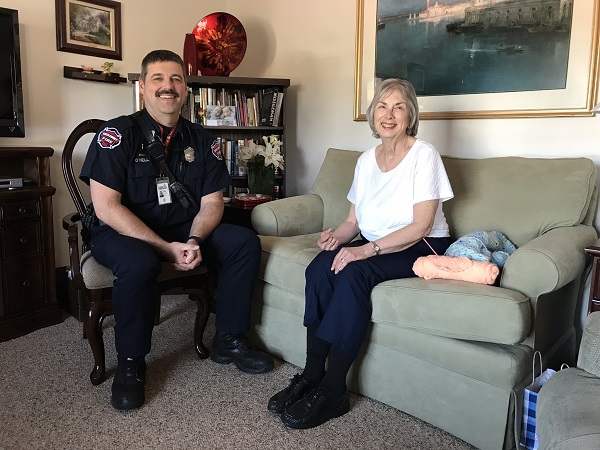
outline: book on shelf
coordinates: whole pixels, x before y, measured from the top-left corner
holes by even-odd
[[[272,126],[274,122],[275,111],[277,102],[278,94],[278,88],[267,88],[262,91],[261,101],[261,105],[259,119],[259,125],[264,126]]]
[[[278,92],[277,97],[277,99],[274,114],[274,119],[272,125],[276,127],[281,125],[281,113],[284,93],[282,92]]]
[[[250,140],[246,139],[238,139],[237,142],[236,161],[240,162],[239,161],[239,149],[240,149],[245,146],[248,146]],[[235,175],[243,176],[247,176],[247,171],[246,166],[241,166],[243,165],[236,164],[237,172]]]
[[[205,125],[206,118],[206,114],[202,98],[201,92],[199,90],[193,95],[194,101],[194,107],[191,116],[191,121],[203,125]]]
[[[144,108],[144,103],[143,96],[140,92],[139,85],[139,80],[135,80],[133,83],[134,89],[134,109],[135,111],[139,111]]]
[[[258,124],[258,116],[256,106],[256,99],[254,96],[251,96],[247,97],[247,116],[248,118],[246,126],[257,126]]]

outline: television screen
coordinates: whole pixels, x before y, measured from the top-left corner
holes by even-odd
[[[25,137],[20,56],[18,11],[0,7],[0,137]]]

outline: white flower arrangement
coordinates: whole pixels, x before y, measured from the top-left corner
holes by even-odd
[[[238,156],[240,166],[252,166],[267,167],[273,164],[274,170],[283,169],[284,163],[283,157],[281,154],[281,147],[282,143],[277,135],[262,136],[265,145],[257,145],[251,140],[248,145],[240,147]]]

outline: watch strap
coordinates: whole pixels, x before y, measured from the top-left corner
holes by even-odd
[[[202,241],[200,237],[196,236],[189,236],[188,239],[188,241],[193,239],[199,246],[202,244]]]
[[[379,254],[381,250],[378,244],[374,241],[370,242],[373,244],[374,252],[375,250],[376,255],[380,255]]]

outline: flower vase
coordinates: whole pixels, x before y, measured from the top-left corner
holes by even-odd
[[[249,194],[264,194],[273,197],[274,193],[274,166],[272,165],[267,166],[256,164],[248,164],[247,170],[248,182],[248,190]]]

